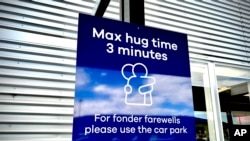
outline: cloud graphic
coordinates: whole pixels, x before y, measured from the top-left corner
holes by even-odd
[[[158,97],[154,99],[156,100],[156,99],[160,102],[164,101],[162,100],[167,100],[169,103],[174,104],[183,104],[191,106],[193,105],[192,92],[192,90],[190,78],[186,77],[173,76],[167,75],[153,75],[153,77],[157,80],[157,84],[156,82],[154,90],[156,93],[157,91]]]
[[[116,95],[117,96],[122,95],[123,93],[123,88],[121,87],[122,88],[116,87],[110,87],[106,85],[102,84],[101,85],[97,85],[97,86],[93,88],[93,91],[98,94],[102,94],[109,95],[112,97]]]
[[[193,115],[193,111],[188,108],[177,109],[172,107],[158,107],[156,106],[148,108],[143,107],[139,106],[134,107],[134,106],[127,105],[121,104],[122,100],[117,100],[109,101],[102,99],[98,99],[100,100],[96,100],[76,101],[75,104],[75,113],[74,115],[75,117],[87,115],[92,115],[96,113],[101,114],[127,114],[146,115],[144,114],[153,115]]]
[[[76,69],[76,79],[77,77],[75,84],[76,82],[76,87],[80,88],[81,87],[90,82],[89,76],[88,75],[85,71],[84,68],[78,67]]]
[[[81,74],[76,74],[81,77],[82,81],[76,81],[78,82],[82,82],[77,85],[82,85],[82,87],[77,87],[75,91],[78,91],[78,97],[75,98],[75,104],[74,115],[75,117],[87,115],[92,115],[96,113],[103,114],[127,114],[146,115],[144,114],[153,115],[175,115],[179,114],[184,115],[193,115],[193,109],[192,104],[193,104],[190,78],[174,76],[160,75],[148,75],[155,78],[156,82],[154,86],[154,91],[152,92],[154,103],[152,106],[146,108],[143,106],[126,105],[124,102],[124,96],[125,96],[123,87],[126,82],[119,72],[98,70],[90,69],[80,69]],[[144,79],[139,84],[142,85],[150,83]],[[105,75],[101,75],[104,71]]]

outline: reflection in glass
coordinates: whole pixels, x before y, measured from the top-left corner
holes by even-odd
[[[220,100],[221,110],[222,111],[221,116],[222,117],[224,134],[225,141],[232,141],[239,140],[244,141],[250,139],[246,139],[243,137],[239,138],[239,135],[237,139],[237,134],[236,129],[249,129],[250,125],[250,70],[244,69],[237,69],[229,67],[225,67],[217,66],[216,68],[216,72],[218,84],[218,91]]]

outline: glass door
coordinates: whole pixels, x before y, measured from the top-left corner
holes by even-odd
[[[236,68],[229,66],[225,66],[217,65],[215,70],[216,72],[218,88],[218,92],[220,100],[221,111],[221,115],[225,141],[249,141],[250,137],[250,101],[250,69],[248,68]]]
[[[195,115],[196,127],[196,137],[197,141],[216,141],[214,118],[214,114],[212,106],[212,102],[211,89],[208,70],[208,66],[206,63],[202,63],[196,62],[192,61],[194,62],[191,62],[191,73],[192,85],[193,95]]]

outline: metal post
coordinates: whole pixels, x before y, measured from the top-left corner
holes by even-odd
[[[102,17],[104,14],[110,2],[110,0],[96,0],[96,3],[92,13],[95,17],[96,16]]]
[[[143,25],[145,25],[145,19],[144,4],[144,0],[120,0],[120,17],[122,21],[132,23]]]

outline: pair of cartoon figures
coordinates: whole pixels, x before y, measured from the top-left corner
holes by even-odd
[[[153,87],[155,83],[156,82],[154,77],[148,76],[148,70],[146,66],[144,64],[140,63],[135,63],[137,64],[126,64],[122,67],[121,72],[122,75],[127,81],[126,85],[124,86],[125,98],[125,103],[128,105],[149,106],[150,106],[153,104],[152,95]]]

